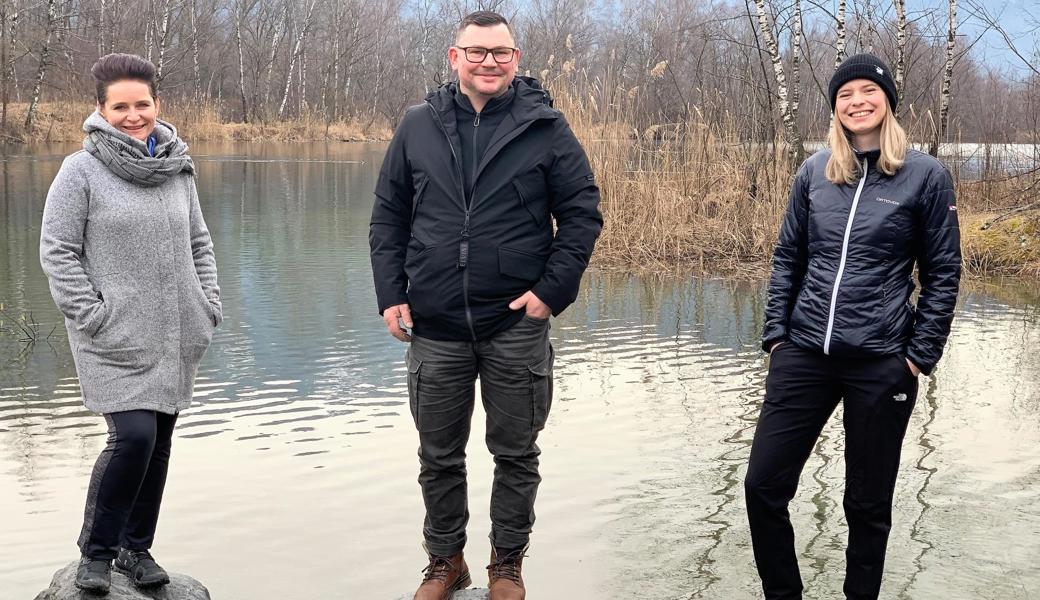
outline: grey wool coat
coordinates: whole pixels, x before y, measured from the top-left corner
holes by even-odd
[[[168,177],[145,184],[123,178],[85,149],[66,157],[49,190],[44,211],[39,253],[54,301],[63,314],[86,408],[98,413],[144,409],[173,414],[190,406],[197,368],[222,317],[216,266],[211,239],[202,214],[190,159],[173,126],[157,120],[157,158],[174,149],[181,151],[186,164],[178,165]],[[123,147],[147,156],[144,144],[109,125],[97,112],[85,121],[83,130],[110,136]]]

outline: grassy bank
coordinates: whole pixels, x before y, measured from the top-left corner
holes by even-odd
[[[310,113],[284,121],[275,119],[245,123],[224,121],[217,106],[211,103],[195,104],[184,101],[169,101],[161,105],[160,118],[174,124],[183,138],[190,141],[204,141],[219,140],[253,142],[363,141],[388,140],[392,133],[388,126],[379,120],[368,125],[359,121],[338,121],[328,122],[318,113]],[[0,133],[6,141],[26,143],[55,142],[77,142],[83,139],[82,122],[95,108],[90,102],[53,102],[39,105],[35,129],[28,133],[23,126],[28,104],[9,104],[7,126]]]
[[[557,101],[588,150],[601,190],[605,224],[594,261],[607,268],[692,271],[731,276],[760,276],[766,274],[795,170],[778,139],[775,144],[752,144],[733,123],[708,122],[695,110],[687,122],[638,128],[633,123],[639,93],[618,95],[607,109],[600,106],[587,90],[579,93],[564,84]],[[1040,278],[1040,210],[1034,209],[1003,218],[1013,207],[1031,204],[1040,185],[1040,172],[1014,178],[994,177],[987,181],[965,180],[955,168],[965,273],[970,277],[1006,276]]]

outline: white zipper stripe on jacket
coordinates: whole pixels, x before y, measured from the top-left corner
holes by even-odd
[[[837,298],[846,262],[851,231],[858,203],[868,172],[868,161],[864,158],[863,165],[863,174],[856,191],[845,230],[840,261],[833,288],[823,349],[824,354],[829,355],[830,344],[833,331]]]

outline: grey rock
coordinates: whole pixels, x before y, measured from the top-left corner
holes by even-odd
[[[74,561],[54,574],[49,588],[39,593],[34,600],[204,600],[211,600],[208,590],[198,581],[186,575],[169,572],[171,583],[154,590],[138,590],[126,576],[113,570],[111,590],[107,597],[85,592],[76,588],[74,583],[78,561]]]
[[[452,600],[487,600],[488,596],[488,590],[483,588],[473,588],[465,590],[459,591],[452,596]],[[413,596],[411,593],[400,597],[398,600],[412,600]]]

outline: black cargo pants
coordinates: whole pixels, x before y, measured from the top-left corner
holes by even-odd
[[[537,434],[543,429],[551,405],[553,352],[549,342],[549,320],[525,316],[516,325],[490,339],[478,342],[440,341],[414,336],[406,355],[410,409],[419,433],[420,482],[426,509],[424,536],[428,552],[446,557],[461,552],[465,544],[468,510],[465,453],[475,399],[475,382],[479,375],[483,405],[486,413],[486,444],[496,463],[491,498],[492,545],[501,548],[518,548],[527,545],[535,517],[533,508],[539,483]]]
[[[839,401],[844,401],[846,484],[843,505],[849,528],[844,594],[850,600],[878,599],[891,520],[891,509],[902,443],[916,399],[918,383],[902,355],[868,358],[835,358],[785,342],[773,350],[766,382],[766,394],[756,430],[745,485],[746,500],[756,564],[767,600],[800,600],[802,588],[788,506],[796,491],[800,474],[822,429]]]

